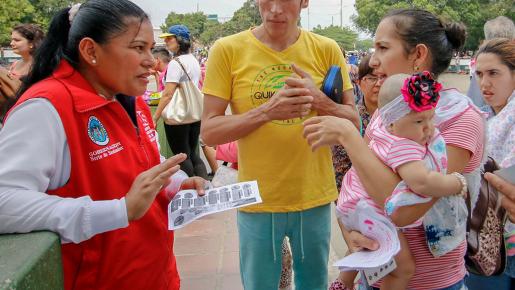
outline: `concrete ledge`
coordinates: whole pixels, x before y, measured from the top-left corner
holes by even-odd
[[[64,289],[63,282],[60,239],[55,233],[47,232],[34,232],[25,234],[0,235],[0,290],[9,289]]]

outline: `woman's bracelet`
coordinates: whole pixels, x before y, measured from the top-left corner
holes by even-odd
[[[458,179],[462,186],[461,191],[458,193],[456,194],[462,197],[465,197],[467,193],[468,189],[467,184],[467,182],[464,176],[461,174],[457,172],[454,172],[450,174],[454,176]]]

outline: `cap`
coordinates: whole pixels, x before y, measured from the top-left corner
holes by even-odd
[[[168,32],[162,34],[158,36],[161,38],[165,38],[171,36],[179,36],[185,39],[189,40],[190,38],[190,34],[189,30],[186,26],[182,25],[174,25],[168,28]]]

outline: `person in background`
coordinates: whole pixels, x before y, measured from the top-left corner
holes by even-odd
[[[11,33],[11,40],[10,45],[14,53],[21,56],[21,60],[15,62],[10,66],[9,71],[13,77],[20,78],[28,74],[32,65],[33,59],[33,55],[44,39],[44,32],[37,24],[21,24],[14,27]]]
[[[187,156],[180,154],[166,160],[159,155],[155,131],[148,106],[138,96],[145,91],[154,61],[151,52],[154,42],[152,25],[146,13],[130,0],[91,0],[59,11],[52,19],[47,36],[35,55],[33,66],[21,89],[21,97],[8,115],[0,136],[0,233],[23,233],[42,230],[55,231],[60,237],[65,289],[161,289],[180,290],[180,281],[173,252],[174,233],[168,230],[167,209],[170,200],[180,188],[194,188],[203,194],[205,181],[198,177],[189,178],[179,170],[179,165]]]
[[[515,52],[515,43],[512,39],[496,38],[484,42],[480,47],[476,55],[476,77],[479,88],[489,111],[490,115],[487,122],[486,139],[486,154],[495,160],[501,169],[510,167],[515,165]],[[515,250],[515,226],[509,220],[506,225],[506,245],[508,256],[506,271],[502,275],[485,277],[471,273],[465,281],[470,290],[479,290],[492,287],[497,290],[506,290],[515,288]]]
[[[500,38],[515,39],[515,26],[514,22],[510,18],[503,16],[499,16],[495,18],[488,21],[484,24],[484,31],[485,41],[487,41],[496,38]],[[467,92],[467,96],[472,99],[475,105],[484,110],[489,111],[489,107],[485,102],[481,93],[477,80],[477,76],[474,74],[472,74],[470,84]],[[477,61],[473,58],[470,63],[474,63]],[[476,69],[475,68],[471,68],[471,71]]]
[[[156,124],[162,113],[165,108],[171,100],[180,83],[189,81],[190,77],[193,83],[198,86],[201,75],[199,63],[195,57],[191,52],[192,46],[192,41],[189,29],[183,25],[174,25],[168,28],[168,32],[160,35],[160,38],[164,38],[168,50],[173,53],[173,58],[168,65],[165,81],[165,87],[158,105],[153,115],[154,124]],[[181,163],[181,168],[190,176],[199,176],[208,179],[206,167],[199,154],[199,140],[201,121],[187,124],[172,125],[164,124],[166,137],[171,149],[174,154],[183,153],[187,154],[187,159]]]
[[[169,52],[166,48],[154,48],[152,51],[155,60],[155,65],[152,71],[156,82],[156,87],[158,92],[164,91],[165,87],[165,79],[168,66],[171,60],[171,56]]]
[[[298,25],[301,10],[308,7],[309,0],[293,0],[283,1],[257,0],[257,4],[263,23],[254,28],[217,40],[210,51],[203,91],[205,95],[202,123],[202,137],[206,144],[222,144],[238,140],[238,151],[239,181],[257,180],[263,203],[246,207],[238,210],[238,226],[240,250],[240,273],[245,290],[277,289],[280,281],[281,267],[281,245],[285,236],[289,237],[292,250],[295,289],[308,290],[326,290],[330,231],[330,203],[336,199],[337,195],[329,147],[313,153],[302,136],[302,122],[308,118],[317,115],[332,115],[350,119],[357,128],[359,123],[345,60],[335,41],[302,29]],[[335,103],[319,89],[326,73],[331,65],[339,65],[344,82],[342,104]],[[227,105],[231,105],[233,115],[226,115]]]

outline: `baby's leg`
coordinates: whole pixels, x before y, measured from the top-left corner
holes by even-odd
[[[394,270],[385,277],[381,286],[381,290],[397,290],[406,289],[409,282],[415,272],[415,263],[414,258],[411,253],[406,239],[400,231],[398,234],[400,242],[401,248],[400,252],[395,256],[395,260],[397,265],[396,269]]]

